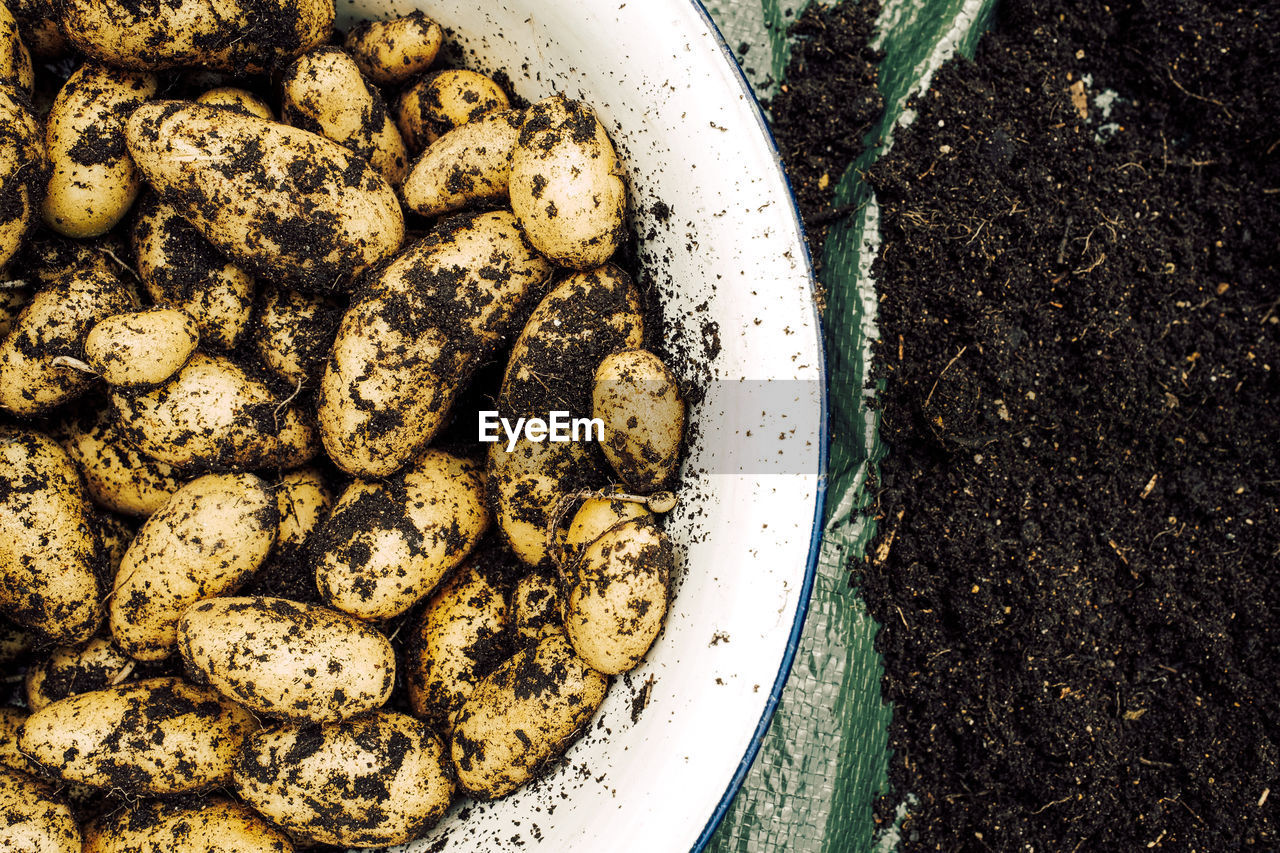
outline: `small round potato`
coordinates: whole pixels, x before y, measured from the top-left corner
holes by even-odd
[[[638,492],[647,493],[660,489],[672,478],[679,463],[685,416],[685,406],[676,378],[657,356],[646,350],[625,350],[608,355],[597,369],[593,391],[593,415],[604,423],[603,452],[622,481]]]
[[[82,853],[81,833],[69,806],[65,801],[55,795],[51,787],[22,772],[0,768],[0,840],[6,850],[16,853]]]
[[[441,743],[425,724],[405,714],[377,712],[340,723],[292,725],[264,730],[249,739],[235,768],[235,781],[241,797],[263,815],[290,832],[324,843],[348,847],[395,845],[417,838],[440,818],[451,801],[453,786]]]
[[[134,448],[125,438],[116,420],[107,408],[99,408],[63,423],[58,439],[75,462],[84,480],[89,497],[97,504],[111,511],[133,516],[148,516],[160,508],[181,485],[181,477],[170,465],[150,459]]]
[[[535,776],[548,761],[562,753],[591,719],[603,701],[609,680],[580,661],[563,635],[552,634],[534,646],[521,651],[487,677],[454,715],[450,754],[461,788],[480,798],[493,799],[506,795]]]
[[[395,682],[395,652],[386,637],[374,628],[354,618],[325,607],[296,603],[282,598],[240,597],[211,599],[192,606],[183,615],[178,627],[178,643],[188,674],[258,714],[289,719],[330,722],[362,714],[386,704]]]
[[[14,86],[29,95],[34,83],[34,71],[30,54],[20,35],[18,23],[6,4],[0,2],[0,81]]]
[[[608,530],[628,520],[647,516],[651,514],[644,504],[636,501],[610,499],[609,497],[586,499],[577,510],[563,538],[561,555],[557,562],[559,567],[566,567],[574,563],[583,550]]]
[[[626,191],[623,168],[607,132],[589,106],[561,95],[536,103],[527,110],[511,162],[509,191],[512,209],[532,244],[556,264],[580,270],[593,269],[609,260],[625,238]]]
[[[459,210],[478,202],[507,199],[511,160],[523,118],[521,110],[498,110],[448,131],[433,142],[415,163],[403,188],[404,201],[412,210],[423,215],[436,216]]]
[[[316,385],[325,360],[332,346],[342,315],[340,304],[325,296],[269,285],[261,293],[255,323],[251,330],[252,346],[264,366],[283,379],[310,387]]]
[[[202,802],[190,804],[145,800],[128,810],[113,812],[95,819],[84,827],[84,853],[293,853],[295,848],[287,836],[248,807],[220,796],[212,796]]]
[[[269,554],[276,537],[279,516],[275,497],[265,482],[251,474],[201,476],[182,487],[142,526],[126,553],[116,577],[108,615],[112,634],[120,648],[138,660],[160,660],[170,655],[176,642],[178,621],[187,608],[203,599],[235,591],[252,576]]]
[[[184,365],[199,342],[199,333],[195,321],[183,311],[160,306],[131,313],[115,315],[98,322],[85,339],[86,362],[109,384],[122,387],[152,386],[165,381]]]
[[[57,648],[47,657],[28,669],[24,685],[28,707],[33,711],[37,711],[55,702],[70,696],[103,689],[124,681],[133,669],[134,662],[114,645],[109,638],[97,637],[82,645]]]
[[[246,737],[259,728],[251,713],[219,697],[217,693],[168,676],[130,683],[69,697],[30,714],[19,737],[22,751],[65,780],[140,794],[164,795],[202,790],[231,782],[232,765]]]
[[[463,69],[449,69],[427,76],[403,92],[396,105],[397,122],[405,140],[413,150],[421,150],[452,129],[492,111],[510,109],[509,98],[494,80],[480,73]]]
[[[8,263],[19,251],[39,221],[38,212],[42,202],[48,173],[43,129],[26,96],[13,86],[0,83],[0,268]]]
[[[564,633],[558,585],[554,578],[540,572],[533,572],[521,578],[513,591],[511,608],[513,626],[519,638],[524,641],[539,642],[546,636]]]
[[[276,488],[276,497],[280,520],[276,544],[277,548],[301,549],[328,515],[333,504],[334,496],[324,476],[316,468],[305,468],[283,474]]]
[[[379,85],[386,86],[402,83],[427,70],[436,57],[444,38],[443,28],[419,10],[415,10],[406,16],[386,21],[368,21],[358,24],[347,33],[344,45],[365,76]]]
[[[274,121],[276,117],[270,106],[256,95],[245,89],[229,86],[224,86],[208,90],[196,98],[196,102],[202,104],[232,108],[253,116],[267,120]]]

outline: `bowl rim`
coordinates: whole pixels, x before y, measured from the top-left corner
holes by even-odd
[[[786,190],[789,212],[800,243],[800,259],[809,285],[810,307],[813,313],[821,384],[819,396],[819,447],[813,523],[804,577],[786,647],[763,711],[739,765],[711,815],[691,849],[691,853],[704,851],[742,786],[759,752],[777,709],[796,657],[810,605],[824,529],[823,524],[828,482],[828,458],[830,447],[828,392],[828,367],[824,343],[822,316],[818,309],[816,281],[806,232],[796,204],[795,195],[773,133],[761,105],[724,36],[701,0],[688,0],[705,24],[724,61],[732,68],[739,87],[746,98]]]

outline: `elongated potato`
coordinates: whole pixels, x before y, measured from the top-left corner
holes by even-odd
[[[231,86],[222,86],[208,90],[195,99],[197,103],[231,108],[262,119],[274,121],[276,117],[270,106],[258,96],[248,90]]]
[[[329,39],[334,20],[333,0],[184,0],[150,5],[122,0],[68,0],[60,4],[63,26],[72,44],[88,55],[118,67],[157,70],[197,65],[237,73],[260,74]]]
[[[596,373],[592,397],[593,415],[604,423],[603,452],[618,475],[630,488],[646,493],[662,488],[674,474],[679,462],[685,415],[685,405],[676,379],[667,366],[654,354],[646,350],[624,350],[609,355],[601,363]]]
[[[639,293],[627,275],[609,264],[594,271],[569,276],[541,300],[511,351],[498,402],[499,415],[514,424],[521,418],[549,418],[551,411],[567,411],[572,418],[589,413],[592,382],[599,362],[613,350],[640,346],[644,336]],[[551,532],[563,499],[572,493],[599,488],[607,479],[594,461],[585,442],[537,442],[522,436],[510,452],[503,440],[490,446],[488,469],[489,490],[502,532],[516,554],[530,566],[547,562],[551,556]],[[558,377],[555,383],[544,382],[546,376]]]
[[[232,765],[246,737],[259,727],[250,712],[222,699],[212,690],[191,685],[178,678],[160,677],[67,697],[29,715],[19,740],[23,751],[62,779],[139,794],[163,795],[202,790],[231,782]]]
[[[84,853],[293,853],[295,848],[287,836],[248,807],[221,796],[212,796],[202,802],[189,804],[158,801],[142,801],[132,808],[113,812],[89,822],[84,828]]]
[[[408,167],[408,155],[402,138],[378,90],[366,83],[355,61],[339,47],[322,47],[301,56],[286,69],[281,83],[282,97],[282,117],[285,122],[330,139],[369,161],[392,186],[403,184]]]
[[[219,107],[169,101],[146,104],[132,113],[125,132],[130,153],[161,199],[169,203],[217,248],[249,271],[303,289],[324,292],[347,286],[357,274],[395,253],[404,238],[403,214],[394,190],[368,162],[325,137]]]
[[[100,407],[65,422],[59,431],[58,439],[75,463],[83,478],[89,497],[97,504],[111,511],[134,516],[147,516],[159,509],[180,486],[180,476],[170,465],[147,458],[127,442],[116,421],[107,408]]]
[[[137,660],[160,660],[170,655],[176,642],[178,621],[187,608],[203,599],[235,591],[260,567],[275,541],[279,515],[275,498],[266,483],[252,474],[202,476],[184,486],[142,526],[130,546],[117,573],[109,609],[109,625],[119,647]]]
[[[150,297],[156,304],[181,309],[196,321],[203,345],[228,351],[237,347],[250,320],[255,283],[252,275],[228,259],[170,205],[150,194],[141,201],[131,232],[131,236],[139,274]]]
[[[281,287],[267,286],[260,295],[255,324],[250,335],[254,350],[265,367],[286,381],[315,387],[335,337],[343,313],[338,303],[327,297]]]
[[[8,83],[29,95],[34,83],[34,71],[30,54],[20,35],[18,24],[7,5],[0,3],[0,82]]]
[[[528,109],[512,156],[509,189],[512,209],[533,246],[558,264],[580,270],[592,269],[609,260],[625,238],[626,191],[623,169],[607,132],[589,106],[561,95],[536,103]]]
[[[413,150],[421,150],[452,129],[492,111],[510,109],[510,103],[506,94],[494,80],[480,73],[463,69],[448,69],[429,75],[404,91],[398,100],[396,110],[398,124],[405,140]]]
[[[4,842],[4,849],[18,853],[82,853],[82,839],[80,831],[69,806],[55,794],[50,786],[24,773],[0,767],[0,841]]]
[[[48,172],[43,131],[26,96],[12,86],[0,83],[0,268],[8,263],[19,251],[39,221],[38,212],[42,204]]]
[[[509,611],[500,591],[470,563],[459,567],[428,600],[411,632],[405,660],[409,701],[415,715],[427,720],[436,731],[446,731],[452,714],[470,694],[478,682],[508,656],[508,642],[505,634]]]
[[[461,788],[480,798],[489,800],[506,795],[535,776],[548,761],[562,753],[591,719],[603,701],[607,688],[607,677],[590,669],[578,658],[563,635],[552,634],[533,647],[522,650],[487,677],[454,715],[451,743],[451,757]]]
[[[109,384],[124,387],[152,386],[165,381],[184,365],[199,342],[199,332],[194,320],[184,312],[172,308],[155,307],[135,312],[115,315],[97,323],[85,339],[85,353],[87,364]]]
[[[82,395],[95,382],[92,374],[62,366],[55,360],[61,355],[83,360],[85,338],[95,324],[106,317],[132,309],[135,305],[132,294],[116,276],[96,271],[76,273],[63,283],[38,291],[19,315],[7,337],[0,344],[0,408],[27,417],[41,415]]]
[[[88,640],[102,621],[102,579],[106,572],[106,555],[90,517],[90,510],[76,468],[64,450],[54,441],[37,433],[17,430],[0,433],[0,607],[9,619],[31,628],[53,643],[70,644]]]
[[[126,214],[141,190],[141,177],[125,146],[125,121],[135,108],[155,95],[159,83],[153,74],[126,71],[90,62],[75,71],[57,95],[47,122],[47,149],[51,170],[43,208],[44,221],[54,230],[69,237],[81,238],[101,235],[115,226]]]
[[[319,438],[310,414],[283,394],[276,394],[263,380],[227,357],[197,352],[191,355],[185,366],[166,383],[148,390],[113,389],[110,397],[112,408],[130,442],[145,454],[180,470],[294,468],[314,459],[320,451]]]
[[[55,702],[70,696],[107,688],[126,679],[133,668],[133,661],[115,646],[108,637],[96,637],[81,645],[56,648],[46,657],[28,669],[24,682],[25,694],[30,711],[37,711]]]
[[[203,601],[186,610],[178,625],[178,645],[188,673],[198,683],[207,683],[223,695],[260,714],[288,719],[329,722],[352,717],[381,707],[389,698],[395,682],[395,652],[384,634],[352,617],[322,606],[299,604],[282,598],[234,597]]]
[[[494,111],[446,132],[430,145],[421,157],[415,162],[403,189],[405,204],[419,214],[433,216],[459,210],[477,202],[505,199],[508,193],[511,158],[523,119],[523,112],[518,110]]]
[[[425,724],[409,716],[391,712],[380,712],[340,723],[295,725],[263,730],[248,740],[234,774],[239,793],[254,809],[288,831],[323,843],[359,847],[401,844],[419,836],[439,819],[449,804],[454,789],[441,743]]]
[[[337,609],[364,619],[388,619],[403,613],[428,594],[450,570],[468,556],[490,524],[485,498],[483,473],[475,462],[437,450],[428,450],[399,476],[379,482],[356,481],[342,494],[327,521],[316,534],[313,546],[317,584],[325,600]]]
[[[356,25],[347,34],[344,45],[365,76],[379,85],[386,86],[404,82],[427,70],[436,57],[443,42],[443,28],[419,10],[415,10],[406,16],[386,21],[366,21]]]
[[[319,420],[322,438],[332,460],[342,469],[363,477],[381,477],[399,470],[432,440],[446,420],[453,403],[478,366],[498,352],[551,275],[552,267],[528,246],[509,212],[499,211],[448,220],[388,265],[345,313],[320,385]]]

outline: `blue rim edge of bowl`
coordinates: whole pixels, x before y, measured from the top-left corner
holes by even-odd
[[[818,355],[822,382],[820,393],[819,452],[813,525],[804,578],[794,619],[784,655],[761,717],[736,771],[710,818],[691,849],[691,853],[704,851],[740,789],[759,752],[778,707],[784,687],[789,678],[809,609],[823,534],[823,524],[827,485],[829,441],[827,367],[821,316],[817,309],[815,278],[805,229],[797,209],[793,190],[774,137],[761,106],[727,42],[701,0],[689,1],[703,20],[717,44],[724,59],[733,69],[740,86],[750,103],[787,192],[790,210],[801,244],[801,256],[808,279],[818,341]]]

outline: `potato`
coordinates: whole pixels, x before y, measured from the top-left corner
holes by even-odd
[[[130,809],[118,811],[96,818],[84,827],[84,853],[293,853],[294,847],[286,835],[244,805],[220,796],[212,796],[201,802],[188,804],[157,801],[142,801]]]
[[[66,0],[60,4],[64,29],[72,44],[87,55],[122,68],[157,70],[197,65],[237,73],[260,74],[325,41],[332,32],[334,13],[333,0],[181,0],[160,4],[141,4],[127,0]]]
[[[462,69],[449,69],[427,76],[403,92],[398,100],[396,110],[398,125],[406,142],[414,150],[421,150],[452,129],[492,111],[510,109],[510,103],[507,96],[495,81],[478,72]]]
[[[625,238],[626,190],[622,165],[605,129],[589,106],[559,95],[534,104],[528,109],[511,159],[509,191],[512,209],[533,246],[557,264],[586,271],[608,261]]]
[[[9,335],[0,342],[0,408],[27,417],[39,416],[82,395],[93,384],[95,376],[61,364],[56,360],[61,356],[82,360],[85,337],[97,322],[109,316],[133,309],[135,304],[132,294],[116,276],[96,271],[78,272],[62,283],[39,290],[16,319]]]
[[[193,686],[177,678],[159,677],[68,697],[29,715],[20,737],[21,750],[65,780],[140,794],[164,795],[202,790],[231,782],[233,763],[246,737],[259,728],[252,715],[209,689]]]
[[[274,121],[276,117],[272,109],[266,102],[250,91],[232,86],[223,86],[208,90],[195,99],[197,103],[231,108],[262,119]]]
[[[0,268],[8,263],[19,251],[39,221],[37,213],[42,204],[48,172],[43,130],[26,96],[12,86],[0,83]]]
[[[29,708],[34,712],[70,696],[107,688],[125,680],[133,669],[135,663],[106,637],[96,637],[81,645],[56,648],[46,657],[28,669],[24,682],[25,694]]]
[[[200,341],[196,323],[184,312],[172,308],[154,307],[135,312],[115,315],[98,322],[86,338],[84,346],[87,364],[109,384],[122,387],[152,386],[165,381],[184,365]]]
[[[386,476],[400,469],[432,440],[445,421],[455,400],[476,369],[495,354],[519,323],[551,274],[553,267],[529,248],[509,212],[499,211],[447,220],[385,267],[344,315],[320,384],[319,421],[322,438],[331,459],[346,471],[367,478]]]
[[[548,575],[536,572],[523,576],[518,582],[512,594],[512,624],[517,635],[521,640],[537,642],[550,634],[563,634],[563,623],[560,606],[560,599],[557,582]]]
[[[353,27],[346,36],[344,46],[365,76],[379,85],[386,86],[402,83],[423,72],[432,64],[443,42],[443,28],[418,9],[408,15],[388,21],[365,21]]]
[[[454,716],[450,755],[461,788],[482,799],[493,799],[506,795],[535,776],[552,759],[562,753],[588,723],[605,698],[608,681],[605,676],[586,667],[562,635],[550,635],[534,646],[521,651],[482,681]]]
[[[250,274],[226,258],[170,205],[149,194],[141,202],[131,232],[138,272],[151,299],[158,305],[180,309],[196,320],[201,341],[206,348],[229,350],[237,347],[250,321],[255,282]]]
[[[195,682],[209,684],[223,695],[260,714],[288,719],[329,722],[348,718],[379,708],[388,700],[395,682],[396,662],[393,646],[381,632],[354,618],[325,607],[296,603],[282,598],[236,597],[214,599],[197,603],[184,613],[178,625],[178,644],[187,672]]]
[[[18,24],[7,5],[0,3],[0,81],[14,86],[29,95],[34,83],[34,71],[30,54],[20,35]]]
[[[20,255],[20,263],[32,287],[51,286],[61,283],[76,273],[97,270],[106,274],[118,276],[122,270],[127,270],[128,246],[112,232],[89,241],[68,238],[48,230],[41,230],[33,234]],[[130,281],[121,279],[133,291]]]
[[[324,599],[333,607],[363,619],[388,619],[403,613],[428,594],[450,570],[468,556],[490,524],[485,498],[483,475],[476,462],[437,450],[428,450],[399,476],[378,482],[357,481],[347,488],[313,541],[317,584]]]
[[[120,648],[137,660],[160,660],[170,655],[177,638],[177,623],[185,610],[202,599],[233,592],[250,578],[267,557],[275,540],[279,517],[275,497],[265,482],[250,474],[208,475],[195,479],[178,490],[165,505],[145,522],[130,546],[119,569],[108,609],[111,632]]]
[[[125,146],[125,121],[133,110],[156,94],[159,81],[150,73],[126,71],[90,62],[77,69],[58,93],[47,121],[47,151],[51,169],[43,207],[44,222],[60,234],[79,239],[104,234],[122,220],[141,190],[141,177]]]
[[[605,674],[617,674],[634,668],[642,659],[661,630],[666,614],[671,572],[675,566],[672,545],[651,516],[621,522],[601,535],[584,550],[581,557],[565,571],[564,626],[579,657],[590,667]]]
[[[227,256],[251,272],[302,289],[320,292],[346,287],[357,274],[395,253],[403,240],[404,220],[395,191],[368,162],[332,141],[312,133],[243,114],[231,109],[173,101],[149,103],[134,111],[125,129],[130,152],[156,192]]]
[[[604,423],[603,453],[626,486],[647,494],[661,488],[671,479],[679,463],[685,415],[685,406],[676,378],[657,356],[646,350],[623,350],[607,356],[597,369],[592,398],[592,415]]]
[[[53,7],[53,0],[7,0],[8,7],[16,20],[26,46],[35,59],[54,60],[64,57],[69,51],[69,46],[59,23],[59,15]]]
[[[89,497],[97,504],[111,511],[133,516],[148,516],[160,508],[179,487],[181,478],[172,466],[150,459],[135,449],[125,438],[117,422],[106,408],[100,407],[66,421],[59,431],[59,441],[75,463],[83,478]]]
[[[325,479],[317,468],[307,468],[283,474],[275,490],[279,516],[279,525],[276,544],[278,548],[301,549],[327,516],[333,504],[334,496]]]
[[[107,576],[113,580],[121,562],[136,532],[136,528],[122,517],[109,512],[95,512],[96,528],[107,555],[108,567]]]
[[[265,367],[286,381],[312,387],[317,384],[324,362],[332,346],[342,314],[339,304],[326,297],[281,287],[267,286],[262,292],[251,337],[253,348]]]
[[[286,69],[281,83],[282,97],[282,118],[287,123],[330,139],[369,161],[393,187],[403,183],[408,167],[408,155],[400,134],[378,90],[366,83],[356,63],[339,47],[322,47],[301,56]]]
[[[433,216],[459,210],[476,203],[507,198],[512,154],[523,118],[523,112],[518,110],[499,110],[487,114],[442,134],[414,164],[402,191],[406,205],[417,213]]]
[[[4,849],[16,853],[82,853],[82,835],[67,803],[53,793],[51,787],[26,774],[0,767],[0,842],[4,842]]]
[[[21,311],[29,302],[32,295],[30,290],[25,287],[14,285],[10,281],[0,282],[0,339],[7,335]],[[0,271],[0,280],[4,280],[5,274]]]
[[[110,397],[112,408],[128,440],[146,455],[180,470],[295,468],[315,458],[320,450],[319,436],[308,412],[228,357],[196,352],[173,378],[156,388],[143,390],[113,389]]]
[[[605,532],[625,521],[636,518],[645,517],[651,514],[644,504],[636,501],[613,499],[603,497],[584,500],[575,513],[568,528],[564,533],[561,545],[561,552],[557,560],[557,567],[565,567],[575,562],[583,550]]]
[[[498,414],[515,424],[519,418],[548,418],[551,411],[567,411],[570,417],[581,417],[590,411],[591,387],[598,364],[610,351],[640,346],[644,335],[639,293],[627,275],[609,264],[594,271],[571,275],[542,299],[513,347],[498,400]],[[510,452],[503,440],[490,445],[488,468],[489,489],[501,531],[517,555],[530,566],[546,563],[552,557],[550,533],[564,497],[582,490],[594,490],[607,480],[592,458],[587,442],[536,442],[522,436]],[[559,378],[556,383],[545,383],[547,375]]]
[[[22,754],[18,741],[22,727],[29,713],[26,709],[10,706],[2,706],[0,710],[0,772],[5,768],[25,773],[38,773],[39,765]],[[0,839],[4,834],[0,832]]]
[[[416,838],[437,821],[448,806],[454,789],[440,742],[421,721],[400,713],[379,712],[339,723],[293,725],[263,730],[248,740],[235,770],[235,781],[242,798],[270,820],[289,831],[323,843],[359,847],[400,844]]]
[[[8,618],[35,631],[52,643],[69,644],[89,640],[101,622],[102,589],[101,580],[106,571],[106,553],[91,520],[89,507],[76,468],[64,450],[51,439],[32,431],[0,432],[0,607]]]
[[[468,697],[482,677],[508,656],[508,642],[505,633],[509,611],[500,592],[470,563],[459,567],[431,597],[417,618],[410,635],[405,661],[409,701],[415,715],[427,720],[436,731],[446,731],[451,714]]]

